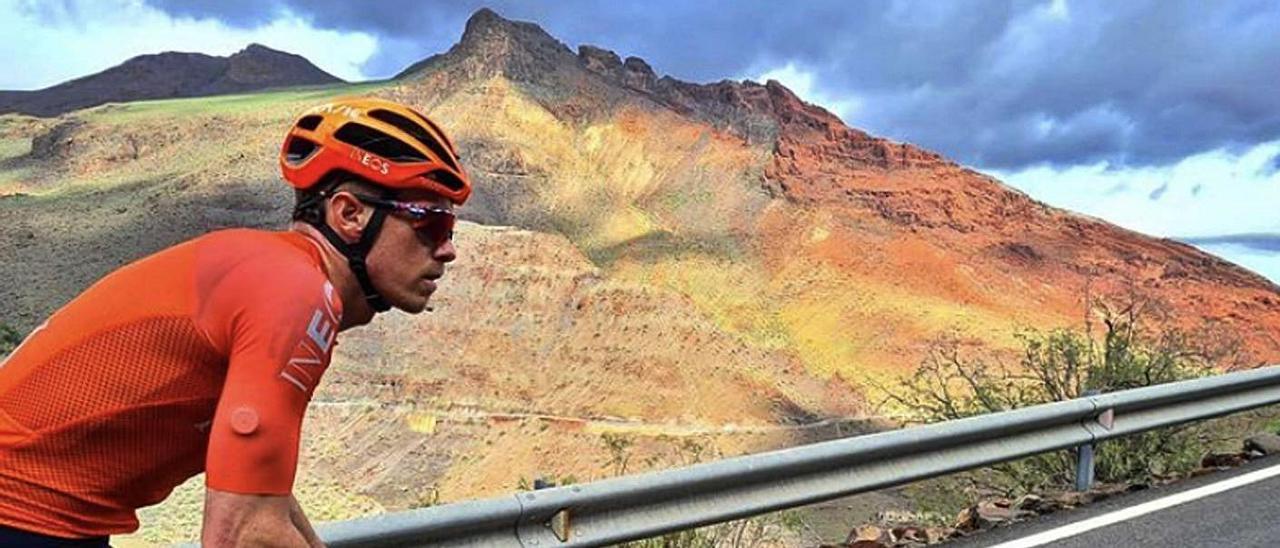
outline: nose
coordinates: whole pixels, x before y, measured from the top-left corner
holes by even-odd
[[[451,238],[438,246],[433,250],[432,257],[436,260],[442,263],[448,263],[454,261],[457,255],[457,251]]]

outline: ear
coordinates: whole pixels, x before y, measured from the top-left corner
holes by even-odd
[[[360,239],[363,229],[372,213],[372,208],[367,206],[346,190],[341,190],[334,193],[329,199],[325,210],[326,220],[330,227],[346,242],[353,243]]]

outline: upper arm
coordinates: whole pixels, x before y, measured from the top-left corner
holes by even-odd
[[[277,265],[262,262],[243,265],[225,279],[218,290],[234,297],[224,309],[230,350],[226,377],[211,427],[206,464],[206,486],[222,492],[258,495],[290,495],[293,486],[303,416],[308,402],[328,364],[341,312],[331,286],[319,272],[291,265]]]
[[[231,493],[208,488],[206,492],[204,517],[200,543],[206,547],[235,546],[307,546],[307,541],[292,523],[290,513],[293,502],[291,496],[265,495],[251,495]]]

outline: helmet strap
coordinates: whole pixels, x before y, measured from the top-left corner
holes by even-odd
[[[374,286],[368,272],[366,259],[380,233],[388,212],[382,208],[375,208],[358,241],[353,244],[348,244],[325,222],[322,205],[320,218],[312,223],[347,260],[350,268],[360,285],[366,301],[375,312],[385,312],[391,308]],[[382,199],[392,199],[396,194],[388,190],[382,193]]]

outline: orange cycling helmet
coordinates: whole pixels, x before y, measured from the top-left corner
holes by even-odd
[[[387,215],[386,200],[393,198],[397,190],[424,189],[462,206],[473,188],[453,146],[440,128],[417,110],[401,104],[377,98],[341,98],[306,110],[292,125],[282,147],[279,159],[284,179],[297,190],[313,190],[295,213],[295,219],[311,224],[345,257],[371,308],[377,312],[389,310],[390,306],[375,287],[369,274],[366,259],[379,234]],[[334,184],[340,181],[334,174],[352,175],[381,187],[384,193],[357,241],[346,242],[323,220],[323,204]],[[303,213],[305,203],[320,206],[319,215]]]
[[[438,126],[417,110],[401,104],[381,99],[352,97],[340,99],[308,109],[293,124],[283,144],[279,159],[284,179],[297,189],[306,190],[316,186],[334,171],[343,171],[389,189],[424,189],[445,197],[457,205],[463,204],[471,193],[471,183],[450,140]]]

